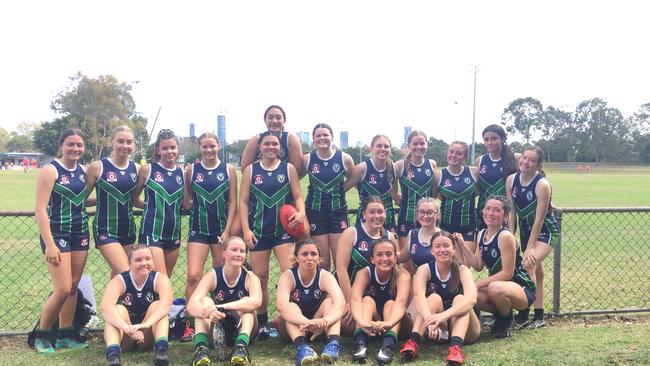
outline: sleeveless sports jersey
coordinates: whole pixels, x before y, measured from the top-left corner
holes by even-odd
[[[399,179],[401,195],[401,202],[399,210],[400,221],[411,223],[415,223],[416,217],[416,205],[419,200],[424,197],[430,197],[434,180],[433,170],[429,159],[424,159],[423,165],[418,166],[404,159],[404,167]],[[407,163],[409,166],[408,172],[406,168]]]
[[[326,160],[319,158],[316,150],[310,154],[306,168],[309,176],[309,181],[308,192],[306,200],[306,206],[313,211],[328,212],[342,210],[347,208],[344,187],[344,182],[346,174],[341,151],[336,149],[332,157]]]
[[[244,297],[249,296],[249,292],[246,288],[246,283],[248,272],[240,268],[240,273],[232,286],[226,282],[227,280],[223,271],[223,266],[212,268],[216,286],[210,292],[211,297],[217,305],[236,301]]]
[[[356,237],[353,246],[350,260],[347,271],[350,279],[350,283],[352,284],[358,271],[370,265],[371,265],[370,259],[371,253],[371,246],[374,241],[380,239],[371,237],[364,229],[361,222],[357,221],[355,225]],[[389,232],[385,230],[382,238],[389,239]]]
[[[374,265],[369,266],[365,267],[369,272],[370,276],[370,281],[364,292],[364,296],[369,296],[373,298],[380,316],[383,318],[383,315],[381,311],[387,301],[396,299],[396,293],[391,295],[390,282],[390,276],[386,281],[382,282],[379,279]],[[392,277],[392,271],[391,274]]]
[[[289,153],[289,149],[288,136],[289,136],[288,132],[284,131],[282,131],[280,138],[280,144],[279,159],[284,162],[288,162],[289,156],[288,151]],[[260,160],[262,158],[262,154],[258,147],[256,151],[256,160]],[[257,135],[259,136],[257,137],[261,137],[262,133]]]
[[[376,169],[371,158],[365,160],[366,164],[366,172],[364,176],[357,185],[357,189],[359,194],[359,203],[362,204],[366,198],[372,195],[379,196],[382,200],[386,209],[386,227],[393,227],[395,223],[394,220],[394,210],[389,181],[386,173],[386,169],[380,171]],[[361,212],[359,212],[357,221],[361,221]]]
[[[85,208],[86,190],[86,185],[85,172],[80,164],[76,164],[76,167],[72,171],[65,168],[61,162],[55,159],[50,163],[56,170],[56,177],[47,208],[51,231],[53,235],[62,234],[75,234],[88,235],[89,231],[88,226],[88,220]]]
[[[527,245],[528,238],[536,217],[536,211],[538,200],[535,192],[537,184],[544,177],[538,172],[527,186],[521,185],[521,173],[519,172],[514,175],[512,190],[512,197],[516,208],[522,245]],[[559,230],[558,225],[551,211],[549,197],[549,204],[547,212],[546,212],[540,233],[547,233],[550,237],[550,245],[556,244],[559,234]]]
[[[426,285],[426,297],[434,293],[438,294],[442,298],[445,309],[452,305],[452,303],[455,296],[463,293],[462,285],[459,281],[459,287],[454,291],[451,290],[449,282],[451,275],[451,271],[446,279],[441,279],[437,267],[435,259],[434,259],[426,264],[429,273]]]
[[[134,237],[136,229],[133,214],[132,204],[133,192],[135,190],[137,179],[137,171],[135,163],[129,160],[125,169],[115,166],[108,158],[104,158],[100,161],[102,169],[100,176],[96,183],[96,189],[97,205],[93,228],[94,232],[103,235],[119,238],[130,237]]]
[[[299,270],[297,267],[290,268],[294,281],[294,287],[290,295],[290,302],[296,303],[306,317],[312,318],[325,298],[326,297],[324,292],[320,286],[320,276],[322,269],[318,266],[317,266],[315,275],[309,284],[304,284],[300,277]]]
[[[499,195],[504,196],[506,195],[505,188],[505,183],[506,177],[504,177],[502,167],[502,159],[496,160],[492,160],[488,154],[486,154],[481,157],[479,164],[479,178],[478,182],[480,190],[479,199],[477,209],[479,216],[484,207],[488,197],[492,195]]]
[[[125,286],[125,290],[119,298],[117,303],[126,307],[132,319],[139,319],[140,323],[144,318],[149,307],[153,302],[159,299],[159,295],[155,290],[155,283],[158,273],[154,271],[150,272],[142,287],[138,288],[129,271],[120,273],[120,278],[122,279]]]
[[[441,178],[439,186],[439,190],[441,197],[441,207],[442,219],[441,226],[471,227],[475,227],[475,203],[476,183],[471,173],[471,169],[463,165],[463,169],[460,174],[456,175],[451,174],[446,167],[441,170]]]
[[[482,260],[487,267],[490,276],[494,275],[502,270],[502,259],[499,247],[499,234],[506,229],[502,227],[489,242],[484,241],[488,230],[482,230],[479,239],[479,246]],[[515,251],[516,256],[515,261],[514,274],[511,280],[519,285],[528,287],[535,292],[535,283],[530,278],[523,266],[520,252],[517,247]]]
[[[193,202],[190,220],[190,229],[201,235],[221,235],[227,224],[228,205],[230,184],[227,164],[221,161],[214,169],[206,169],[202,162],[197,162],[192,165],[191,185]]]
[[[283,204],[293,202],[290,186],[288,170],[288,166],[286,162],[280,162],[275,170],[268,170],[262,167],[260,160],[252,164],[250,196],[249,203],[249,224],[253,232],[258,239],[262,237],[277,237],[283,234],[283,229],[280,223],[279,210]]]
[[[409,251],[409,255],[412,261],[416,268],[431,261],[435,259],[432,253],[431,248],[431,244],[427,242],[420,240],[420,229],[412,229],[410,232]]]
[[[145,204],[140,229],[140,234],[150,236],[152,240],[175,241],[180,240],[180,224],[181,216],[180,212],[182,203],[184,186],[183,185],[183,173],[181,169],[168,170],[158,163],[150,164],[150,171],[149,176],[145,184]]]

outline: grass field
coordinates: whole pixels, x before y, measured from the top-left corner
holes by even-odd
[[[561,311],[571,311],[650,307],[650,249],[646,242],[650,234],[649,215],[636,213],[612,214],[605,213],[583,214],[567,213],[563,217]],[[634,322],[610,322],[586,326],[560,320],[555,326],[533,332],[524,332],[507,342],[496,342],[488,336],[482,336],[482,341],[465,350],[477,362],[468,364],[650,364],[650,335],[648,318]],[[38,235],[33,217],[0,217],[0,286],[4,289],[0,294],[0,330],[24,330],[32,326],[50,289],[38,245]],[[589,174],[579,174],[571,167],[555,166],[547,167],[547,176],[553,186],[553,202],[559,207],[650,207],[650,167],[597,167]],[[0,211],[33,211],[37,171],[0,171]],[[257,364],[289,364],[293,356],[292,347],[271,342],[256,346]],[[94,345],[89,352],[63,352],[48,360],[47,364],[94,364],[103,357],[101,345]],[[101,297],[103,285],[108,279],[109,268],[94,247],[90,252],[86,272],[92,275],[97,298]],[[33,357],[30,350],[0,352],[0,364],[42,364],[42,358]],[[182,278],[186,264],[183,249],[173,280],[176,295],[181,296],[184,285]],[[189,362],[190,346],[179,344],[173,348],[174,359],[185,365]],[[551,310],[552,255],[547,260],[546,308]],[[440,345],[426,354],[429,363],[421,362],[417,364],[441,364],[445,353]],[[129,365],[150,364],[150,355],[128,355]],[[349,192],[350,207],[357,207],[356,190]],[[26,361],[19,358],[28,355]]]

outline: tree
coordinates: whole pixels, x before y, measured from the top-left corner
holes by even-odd
[[[594,98],[580,103],[576,110],[574,119],[578,130],[587,132],[582,134],[581,149],[582,156],[588,161],[603,162],[601,161],[619,162],[624,160],[629,146],[627,140],[629,129],[619,109],[607,107],[607,103],[603,100],[599,98]]]
[[[9,139],[9,132],[5,129],[1,127],[0,128],[0,152],[5,152],[6,150],[6,144],[8,143]]]
[[[180,152],[184,157],[186,163],[194,163],[197,159],[201,160],[201,154],[199,149],[198,142],[196,138],[188,137],[179,137],[180,145]]]
[[[559,145],[554,143],[560,134],[564,134],[564,143],[568,142],[574,138],[576,134],[569,133],[573,123],[572,122],[571,114],[555,107],[549,105],[543,113],[540,120],[540,131],[542,132],[544,144],[536,143],[537,146],[543,147],[547,155],[546,161],[551,161],[551,150],[552,148]]]
[[[633,159],[638,162],[649,163],[650,161],[650,103],[646,103],[640,107],[640,109],[631,116],[628,121],[631,132],[631,144]]]
[[[72,86],[59,93],[50,106],[53,110],[70,118],[70,127],[80,128],[84,134],[87,154],[94,160],[105,155],[109,136],[114,127],[125,124],[132,126],[130,118],[135,112],[135,103],[130,93],[132,86],[128,83],[121,83],[114,77],[110,75],[99,76],[96,80],[79,73],[75,76],[70,78]]]
[[[9,135],[9,139],[6,145],[6,150],[13,152],[30,152],[34,150],[33,146],[33,142],[31,136],[26,134],[19,134],[15,131],[12,131]]]
[[[149,143],[150,138],[146,127],[147,123],[147,119],[141,116],[134,115],[131,119],[131,126],[134,132],[134,138],[136,147],[132,158],[136,161],[140,161],[143,157],[152,156],[147,154]]]
[[[440,139],[437,139],[433,137],[429,137],[428,142],[428,148],[424,158],[430,159],[434,159],[438,166],[447,166],[446,155],[449,147],[448,143]]]
[[[227,146],[227,150],[231,158],[240,163],[243,152],[248,141],[248,139],[244,139],[246,140],[238,140],[233,142],[229,145]]]
[[[540,101],[531,97],[530,97],[513,100],[504,110],[502,114],[502,125],[506,126],[506,131],[513,134],[516,133],[520,134],[524,139],[527,145],[529,143],[540,122],[543,112],[543,106]]]
[[[58,139],[61,133],[66,129],[67,129],[71,118],[67,115],[66,117],[58,118],[51,122],[42,123],[34,132],[34,146],[44,154],[52,156],[56,156],[58,152]]]

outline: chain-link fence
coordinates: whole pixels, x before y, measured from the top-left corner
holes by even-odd
[[[650,244],[650,208],[632,209],[609,208],[605,209],[568,209],[557,211],[562,228],[561,242],[546,261],[545,307],[555,313],[587,313],[633,311],[650,311]],[[33,212],[0,212],[0,333],[24,332],[33,326],[51,289],[50,279],[45,266],[38,242],[39,236]],[[91,277],[97,301],[101,299],[105,285],[109,281],[110,269],[98,251],[91,247],[84,273]],[[183,297],[187,269],[186,252],[183,245],[172,279],[175,296]],[[272,258],[269,279],[270,302],[269,309],[273,314],[274,291],[279,272],[276,261]],[[188,224],[188,217],[184,215],[182,224],[185,229]],[[351,225],[357,216],[350,212]],[[210,265],[209,259],[206,264],[206,272]]]

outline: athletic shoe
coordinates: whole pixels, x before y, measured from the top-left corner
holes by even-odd
[[[389,347],[382,347],[379,351],[376,357],[376,361],[379,363],[384,364],[389,364],[392,362],[393,356],[393,350]]]
[[[38,354],[51,354],[55,353],[55,350],[49,341],[49,340],[42,338],[40,338],[36,337],[34,347]]]
[[[269,339],[270,337],[270,329],[271,327],[266,324],[264,324],[259,326],[257,335],[257,339],[260,341],[264,341]]]
[[[106,366],[120,366],[121,364],[121,359],[119,354],[111,354],[111,355],[106,357]]]
[[[207,347],[201,345],[197,347],[196,346],[193,357],[192,366],[208,366],[212,364],[212,363],[209,357],[209,352],[207,348]]]
[[[531,320],[525,319],[520,319],[516,316],[514,320],[513,330],[517,331],[525,329],[529,329],[532,324]]]
[[[180,342],[191,342],[195,333],[194,329],[190,326],[190,322],[186,319],[185,325],[185,329],[183,334],[181,338],[180,337]]]
[[[545,326],[545,322],[544,319],[535,319],[528,325],[527,329],[536,329]]]
[[[225,331],[220,321],[214,324],[212,333],[215,355],[215,361],[224,361],[226,358],[226,336]]]
[[[296,350],[296,361],[295,366],[303,366],[314,365],[318,360],[318,356],[316,352],[310,347],[306,345],[301,345]]]
[[[339,356],[339,352],[340,346],[338,340],[332,340],[324,346],[321,352],[320,359],[322,363],[328,364],[332,364],[336,362]]]
[[[400,350],[400,354],[403,361],[411,361],[417,358],[418,356],[418,345],[414,340],[410,339],[408,339]]]
[[[479,319],[481,326],[491,327],[494,325],[495,321],[495,320],[494,316],[490,317],[485,316],[481,316]]]
[[[239,366],[246,366],[251,364],[251,360],[249,352],[246,346],[240,343],[233,348],[230,361],[232,365]]]
[[[465,357],[463,353],[461,348],[457,345],[452,346],[448,347],[448,355],[446,359],[448,363],[448,365],[459,365],[463,363],[465,359]]]
[[[365,363],[367,359],[368,355],[367,354],[367,345],[361,342],[359,342],[355,344],[355,349],[354,347],[352,358],[353,362]]]
[[[65,337],[65,338],[58,338],[55,344],[55,348],[66,349],[64,348],[71,349],[84,349],[89,347],[89,344],[86,342],[80,342],[76,340],[69,338]]]
[[[500,325],[494,332],[493,331],[495,338],[506,338],[512,336],[512,325],[513,321],[512,312],[504,318],[499,317],[499,319],[495,320],[495,327],[499,321]]]
[[[154,357],[153,362],[155,366],[167,366],[169,363],[168,350],[166,349],[154,349]]]

